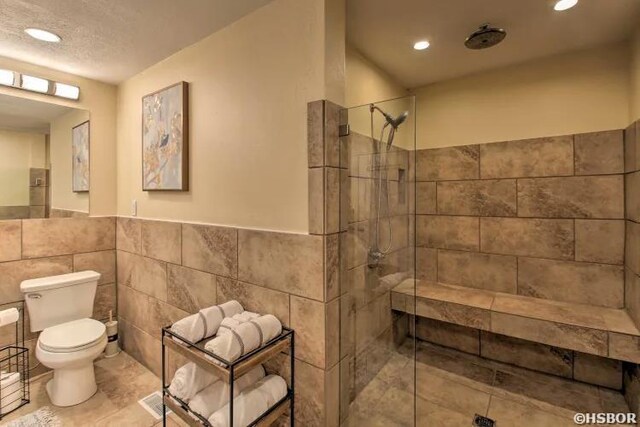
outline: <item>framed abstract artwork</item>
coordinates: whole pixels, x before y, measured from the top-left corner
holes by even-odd
[[[188,120],[188,84],[184,81],[142,97],[142,185],[143,191],[188,191],[189,187]]]
[[[89,157],[90,143],[90,122],[86,121],[72,128],[72,192],[88,192],[90,184],[90,161]]]

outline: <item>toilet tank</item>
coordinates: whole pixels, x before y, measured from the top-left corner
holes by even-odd
[[[83,271],[74,273],[27,280],[22,282],[20,286],[21,292],[25,294],[25,300],[29,316],[31,332],[36,332],[55,325],[92,316],[94,300],[98,282],[100,278],[100,274],[94,271]]]

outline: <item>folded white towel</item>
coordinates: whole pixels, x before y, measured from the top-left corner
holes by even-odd
[[[224,318],[233,316],[242,312],[243,308],[237,301],[232,300],[222,304],[206,308],[201,310],[197,313],[186,317],[176,322],[172,325],[171,330],[178,335],[192,342],[196,342],[208,337],[212,336],[217,332],[221,322]]]
[[[237,328],[240,324],[256,319],[261,316],[259,314],[247,311],[237,314],[232,317],[228,317],[223,319],[218,330],[218,335],[228,332],[231,329]]]
[[[171,394],[187,402],[202,390],[217,381],[218,381],[218,377],[201,368],[194,363],[188,363],[177,369],[169,387]]]
[[[252,351],[279,335],[282,330],[282,326],[279,320],[273,315],[266,315],[240,324],[233,329],[229,329],[230,333],[220,334],[205,344],[205,349],[230,362],[236,361],[239,357]],[[216,363],[222,365],[222,363],[207,356]]]
[[[3,373],[0,382],[0,386],[2,390],[2,397],[0,403],[0,413],[5,414],[17,408],[21,404],[23,395],[22,390],[22,385],[20,379],[21,377],[19,372],[13,372],[11,373]]]
[[[233,411],[234,415],[234,427],[245,427],[255,420],[277,402],[284,398],[287,392],[287,387],[285,381],[280,377],[276,375],[269,375],[261,380],[253,386],[248,388],[235,398]],[[208,419],[212,426],[217,427],[230,427],[229,412],[229,404],[227,404],[211,415]]]
[[[229,385],[222,381],[217,381],[204,389],[194,396],[189,402],[189,406],[191,410],[197,413],[205,418],[209,418],[213,413],[229,402],[230,390]],[[234,392],[234,397],[238,396],[241,392],[254,384],[264,378],[266,373],[262,365],[258,365],[247,373],[235,381]]]

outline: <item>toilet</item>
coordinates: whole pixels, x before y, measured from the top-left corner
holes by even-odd
[[[90,318],[93,312],[93,305],[100,274],[92,270],[74,273],[28,280],[22,282],[20,287],[25,296],[32,332],[41,331],[36,348],[36,357],[40,363],[54,371],[53,378],[46,384],[46,390],[53,405],[65,407],[83,403],[97,392],[93,362],[105,349],[107,342],[106,328],[103,323]]]

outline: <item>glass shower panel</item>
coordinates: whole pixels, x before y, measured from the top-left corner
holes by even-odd
[[[411,96],[343,110],[343,123],[348,123],[349,127],[342,126],[341,148],[348,154],[348,182],[343,183],[347,196],[341,207],[341,216],[348,219],[347,231],[343,236],[341,249],[342,263],[341,271],[340,392],[341,426],[415,426],[415,344],[412,312],[415,302],[415,208],[415,181],[414,174],[416,137],[415,132],[415,99]]]

